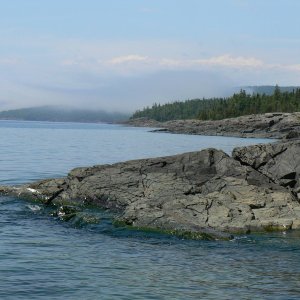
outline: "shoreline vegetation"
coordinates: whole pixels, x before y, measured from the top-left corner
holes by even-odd
[[[229,97],[225,98],[195,99],[183,101],[179,101],[163,104],[153,104],[152,107],[147,107],[132,114],[119,111],[114,112],[91,108],[79,108],[63,106],[45,106],[24,108],[0,111],[0,120],[42,121],[63,122],[100,123],[138,123],[138,119],[152,120],[160,122],[179,120],[192,120],[212,121],[239,117],[249,115],[282,112],[286,112],[290,113],[300,111],[300,87],[281,87],[277,86],[248,86]]]
[[[300,111],[300,88],[292,87],[290,89],[282,88],[284,91],[277,85],[273,89],[273,94],[257,93],[247,94],[245,90],[241,89],[239,93],[235,93],[230,97],[225,98],[195,99],[183,101],[179,101],[163,104],[154,103],[151,107],[147,107],[141,110],[136,111],[129,120],[141,118],[146,118],[155,120],[160,122],[164,122],[172,120],[179,120],[198,119],[203,121],[210,120],[219,120],[255,114],[260,114],[280,112],[286,112],[290,113]],[[263,91],[264,89],[257,88],[252,90]],[[270,89],[265,89],[266,90],[270,92]]]

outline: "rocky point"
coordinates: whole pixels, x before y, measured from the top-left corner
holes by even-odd
[[[0,187],[0,193],[37,199],[49,205],[95,205],[115,212],[115,220],[136,228],[159,230],[176,233],[189,233],[192,237],[229,238],[228,234],[253,232],[269,230],[284,230],[300,228],[300,185],[299,181],[300,161],[300,140],[244,147],[234,149],[232,158],[221,150],[211,149],[165,157],[136,160],[113,164],[74,169],[65,178],[49,179],[17,187],[5,186]]]

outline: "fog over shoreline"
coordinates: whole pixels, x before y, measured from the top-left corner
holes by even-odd
[[[206,1],[202,0],[177,1],[169,0],[112,1],[92,0],[81,1],[34,0],[24,1],[2,1],[0,15],[0,110],[49,105],[62,105],[76,107],[129,112],[151,105],[155,102],[164,103],[172,101],[196,98],[225,97],[230,95],[235,91],[233,87],[253,85],[300,85],[300,65],[299,61],[300,43],[300,27],[298,23],[298,14],[300,3],[290,0],[265,1],[253,0]]]

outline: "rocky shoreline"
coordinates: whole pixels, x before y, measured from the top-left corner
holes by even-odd
[[[113,164],[74,169],[66,177],[55,179],[48,179],[21,186],[0,186],[0,194],[10,195],[38,200],[47,205],[53,205],[65,211],[70,207],[75,206],[95,205],[115,212],[115,222],[136,228],[156,230],[197,238],[228,239],[232,234],[276,230],[300,229],[300,140],[295,140],[243,147],[234,149],[232,157],[220,150],[209,149],[172,156],[129,161]]]
[[[241,116],[241,117],[220,120],[212,121],[190,120],[176,120],[164,122],[160,122],[146,118],[134,119],[130,120],[126,124],[131,126],[144,127],[152,127],[159,128],[153,131],[157,132],[165,132],[185,134],[205,135],[216,136],[225,136],[255,138],[276,138],[281,139],[300,138],[300,112],[296,112],[294,113],[269,113],[258,115]]]

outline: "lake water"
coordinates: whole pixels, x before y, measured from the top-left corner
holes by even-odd
[[[111,224],[110,216],[102,211],[96,212],[101,221],[95,224],[64,222],[52,216],[48,210],[38,204],[10,197],[0,197],[0,299],[300,299],[300,231],[294,232],[239,236],[230,242],[192,241],[155,233],[147,233],[115,227]],[[213,147],[229,152],[236,146],[265,142],[267,140],[177,135],[162,133],[150,133],[146,128],[129,128],[115,125],[33,122],[0,121],[0,184],[19,184],[43,178],[63,176],[73,167],[116,162],[131,159],[168,155]]]

